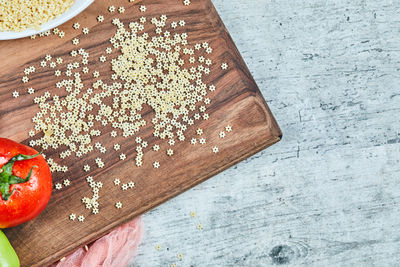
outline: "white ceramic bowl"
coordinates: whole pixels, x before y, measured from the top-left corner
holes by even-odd
[[[29,29],[19,32],[0,32],[0,40],[5,40],[16,39],[25,37],[40,33],[54,28],[62,24],[71,19],[77,15],[89,6],[94,0],[75,0],[74,4],[64,13],[60,15],[54,19],[46,23],[41,26],[40,30]]]

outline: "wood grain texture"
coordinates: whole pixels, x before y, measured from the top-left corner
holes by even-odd
[[[280,140],[281,133],[252,77],[211,2],[207,0],[196,2],[185,8],[178,0],[146,1],[147,12],[144,14],[149,18],[163,14],[174,20],[185,19],[187,26],[179,31],[189,33],[189,44],[206,41],[214,48],[212,72],[207,78],[206,83],[212,82],[219,88],[211,95],[212,103],[208,110],[212,119],[200,123],[187,131],[193,133],[198,126],[206,130],[207,145],[193,147],[187,142],[175,145],[175,156],[169,159],[165,154],[149,151],[145,156],[144,166],[138,169],[134,163],[134,140],[121,138],[114,141],[122,144],[122,149],[118,153],[112,150],[112,143],[109,134],[112,128],[104,128],[100,137],[94,140],[104,143],[110,152],[101,158],[107,163],[105,169],[95,169],[93,163],[98,154],[93,153],[81,160],[73,158],[61,161],[70,168],[67,174],[56,173],[53,178],[55,183],[61,182],[67,177],[72,181],[72,185],[60,191],[55,191],[47,208],[37,219],[17,227],[5,231],[20,257],[23,266],[44,266],[64,256],[77,247],[89,243],[136,216],[145,212],[270,145]],[[20,92],[26,92],[26,87],[34,87],[40,96],[48,89],[62,97],[66,96],[63,90],[55,88],[54,69],[38,70],[31,78],[29,84],[23,86],[21,79],[23,69],[32,64],[38,67],[45,54],[50,54],[54,57],[63,57],[66,64],[73,59],[67,55],[72,49],[85,48],[95,60],[89,62],[89,67],[101,71],[104,82],[111,75],[110,65],[98,65],[98,58],[109,44],[107,40],[116,32],[110,22],[114,16],[107,14],[105,23],[95,24],[98,14],[105,14],[109,3],[105,1],[97,1],[77,18],[61,27],[66,33],[66,38],[47,37],[34,40],[27,39],[3,42],[0,47],[0,103],[6,103],[0,106],[0,135],[28,144],[27,132],[32,128],[31,118],[38,110],[32,101],[33,97],[25,93],[16,99],[11,97],[11,92],[18,87]],[[97,181],[102,181],[104,186],[100,191],[100,206],[101,212],[97,215],[91,215],[81,203],[82,197],[91,195],[85,180],[86,175],[91,175]],[[128,7],[124,15],[117,15],[123,22],[129,22],[142,16],[137,6],[126,4],[126,1],[114,1],[114,5],[123,4]],[[134,180],[136,185],[134,191],[122,192],[120,188],[113,186],[114,177],[120,177],[123,182]],[[144,128],[140,136],[149,143],[148,151],[153,144],[160,143],[163,152],[167,146],[164,142],[157,141],[153,136],[150,128]],[[72,29],[71,24],[78,20],[81,25],[89,27],[91,34],[86,36]],[[85,223],[70,222],[67,216],[72,212],[85,215]],[[235,130],[222,140],[218,137],[218,133],[229,123]],[[121,211],[115,210],[114,203],[122,199],[124,207]],[[71,44],[71,39],[76,36],[80,37],[80,44],[77,48]],[[228,72],[221,72],[220,67],[222,62],[227,62],[230,66]],[[153,168],[151,159],[156,159],[162,164],[159,170]],[[84,173],[83,166],[86,162],[93,167],[91,173]],[[45,151],[47,158],[55,158],[57,151]],[[221,153],[213,154],[210,149],[217,144]],[[119,161],[119,153],[124,153],[128,156],[126,161]],[[90,74],[83,78],[88,84],[94,80]],[[151,120],[151,112],[144,113],[147,121]]]
[[[397,266],[400,261],[399,189],[400,177],[400,92],[399,88],[400,42],[399,1],[346,0],[331,1],[319,0],[255,0],[250,2],[241,0],[212,0],[253,75],[284,133],[282,142],[250,158],[144,215],[145,240],[131,266],[149,267],[170,265],[203,267],[210,266]],[[196,230],[196,221],[203,223],[204,231]],[[197,219],[192,219],[189,214],[191,210],[197,211]],[[163,248],[159,252],[153,247],[160,243]],[[180,252],[184,255],[181,262],[176,255]]]

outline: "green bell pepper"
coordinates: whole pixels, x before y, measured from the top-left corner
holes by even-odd
[[[16,253],[12,247],[10,243],[2,231],[0,229],[0,267],[20,267],[20,264],[19,259]]]

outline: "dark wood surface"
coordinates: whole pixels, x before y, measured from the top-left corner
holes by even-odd
[[[34,87],[40,95],[48,89],[63,95],[61,90],[54,87],[53,69],[38,70],[32,75],[28,85],[22,84],[23,69],[33,64],[37,67],[46,54],[50,54],[54,57],[67,57],[68,52],[77,48],[69,41],[77,35],[80,39],[80,47],[87,49],[91,55],[100,55],[109,44],[108,40],[115,32],[115,27],[110,23],[113,17],[118,17],[125,22],[138,19],[142,14],[149,18],[166,14],[170,20],[186,20],[186,26],[178,31],[189,33],[189,44],[206,41],[213,47],[211,73],[204,82],[216,84],[217,90],[209,95],[213,102],[208,109],[210,120],[201,122],[188,130],[187,137],[199,127],[205,129],[206,146],[193,146],[186,142],[175,144],[175,155],[169,158],[163,153],[150,151],[145,154],[144,165],[140,168],[136,167],[133,160],[135,147],[132,139],[119,139],[122,149],[117,153],[110,148],[103,158],[107,165],[104,169],[96,169],[92,164],[92,171],[88,173],[83,172],[83,161],[72,157],[61,162],[70,167],[67,174],[54,173],[53,178],[55,183],[62,182],[66,177],[72,181],[72,185],[59,191],[55,191],[47,208],[37,219],[20,226],[5,231],[20,257],[23,266],[44,266],[59,259],[75,249],[96,239],[122,224],[177,195],[255,153],[280,140],[281,133],[251,75],[213,6],[209,0],[198,1],[188,6],[183,6],[182,1],[172,0],[163,1],[146,1],[147,12],[143,13],[138,12],[138,5],[128,4],[124,1],[113,1],[114,6],[124,5],[127,10],[124,14],[115,13],[111,14],[106,11],[109,1],[97,1],[88,9],[76,18],[59,28],[66,32],[66,37],[62,39],[54,36],[32,40],[28,38],[0,43],[0,103],[0,136],[10,138],[27,144],[29,140],[27,132],[33,127],[31,119],[37,111],[37,107],[32,100],[35,95],[22,94],[16,99],[10,96],[15,89],[25,93],[27,87]],[[81,205],[81,198],[91,194],[85,180],[86,175],[92,175],[95,180],[103,182],[104,186],[100,191],[100,214],[93,215]],[[157,142],[164,152],[168,145],[155,139],[149,126],[140,134],[149,144],[149,148]],[[134,190],[123,191],[118,187],[113,186],[114,177],[120,178],[122,182],[135,181],[136,185]],[[83,35],[71,26],[75,21],[90,29],[90,35]],[[72,212],[85,215],[85,223],[72,222],[67,217]],[[229,123],[234,129],[223,139],[219,139],[218,134]],[[102,136],[97,140],[105,144],[110,143],[109,129],[105,128]],[[110,65],[96,67],[103,73],[111,73]],[[114,206],[115,202],[120,200],[124,203],[124,208],[118,211]],[[99,13],[105,15],[105,22],[97,24],[96,19]],[[83,160],[93,161],[98,155],[94,151]],[[223,61],[229,64],[228,71],[221,71],[220,66]],[[156,160],[161,163],[160,169],[154,169],[151,164]],[[119,161],[119,153],[124,153],[128,156],[126,161]],[[220,153],[215,154],[211,153],[212,146],[219,146]],[[46,156],[54,157],[57,151],[45,151]],[[94,67],[99,62],[90,62],[90,66]],[[145,120],[151,120],[150,113]],[[93,78],[88,77],[88,83]]]

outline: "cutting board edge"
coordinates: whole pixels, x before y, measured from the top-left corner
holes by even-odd
[[[193,181],[193,183],[180,187],[180,191],[172,192],[171,194],[159,199],[159,200],[150,204],[144,206],[136,212],[120,221],[115,221],[109,225],[110,227],[102,233],[100,235],[98,232],[91,235],[86,239],[78,245],[71,248],[66,247],[66,248],[54,254],[52,258],[45,259],[35,264],[31,265],[31,267],[38,267],[47,266],[68,255],[72,252],[78,248],[91,243],[96,240],[104,236],[112,231],[118,227],[141,215],[142,215],[155,208],[175,197],[193,188],[201,183],[206,181],[216,175],[259,152],[277,143],[281,140],[282,134],[280,128],[271,114],[271,119],[275,122],[271,128],[271,130],[275,130],[278,135],[273,135],[272,138],[268,139],[261,145],[255,149],[246,153],[245,153],[222,167],[217,169],[205,176],[199,179]]]

